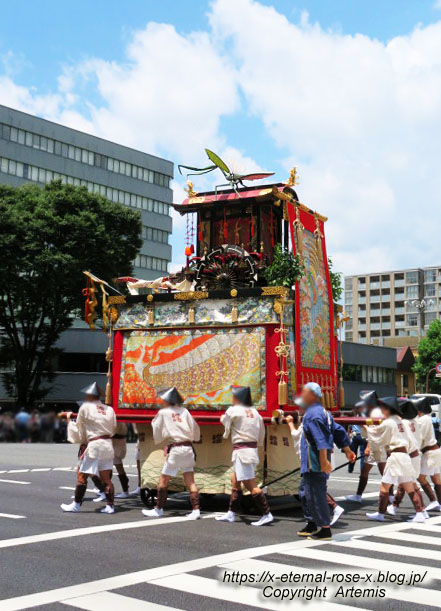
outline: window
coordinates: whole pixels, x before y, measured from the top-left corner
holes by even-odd
[[[430,325],[437,317],[437,316],[436,312],[426,312],[424,316],[425,325]]]
[[[425,270],[424,273],[424,282],[427,283],[431,283],[436,282],[437,276],[437,270],[435,269],[431,269],[429,270]]]
[[[417,284],[418,282],[418,272],[416,271],[406,272],[406,280],[407,284]]]
[[[407,315],[407,326],[411,326],[413,327],[418,325],[418,314],[414,313]]]
[[[413,285],[415,286],[407,286],[406,289],[406,297],[409,298],[414,298],[412,299],[418,298],[419,294],[419,289],[418,285]]]
[[[434,284],[426,284],[424,290],[425,296],[431,297],[436,295],[436,285]]]

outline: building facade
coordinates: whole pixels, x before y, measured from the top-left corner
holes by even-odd
[[[172,198],[171,181],[173,177],[173,163],[169,161],[119,145],[13,109],[0,105],[0,183],[18,186],[30,182],[42,185],[56,179],[75,185],[87,187],[89,191],[103,195],[109,199],[137,209],[141,212],[143,245],[134,263],[134,275],[144,279],[150,279],[167,274],[168,265],[171,260],[171,248],[169,238],[172,228],[170,209]]]
[[[346,340],[361,343],[382,343],[396,346],[417,343],[419,338],[423,335],[432,321],[441,316],[441,265],[432,267],[408,269],[396,271],[367,274],[345,277],[345,310],[350,317],[346,327]],[[424,311],[420,312],[415,302],[424,301]]]
[[[143,246],[134,263],[134,276],[145,279],[152,279],[166,274],[172,253],[169,238],[172,228],[170,209],[172,198],[171,181],[173,177],[173,163],[169,161],[122,146],[0,105],[0,183],[18,186],[31,182],[41,186],[55,179],[60,179],[65,183],[87,187],[89,191],[100,194],[113,201],[138,209],[141,213]],[[57,346],[63,350],[56,366],[57,374],[44,401],[45,406],[64,405],[75,407],[75,401],[81,398],[80,389],[95,380],[105,387],[107,366],[105,360],[107,341],[105,334],[99,331],[92,333],[82,321],[76,320],[71,328],[61,336]],[[0,403],[8,407],[14,403],[14,397],[8,396],[0,378]]]
[[[345,397],[345,408],[352,408],[359,400],[359,394],[361,390],[376,390],[379,397],[397,395],[397,352],[395,348],[371,345],[365,345],[344,341],[341,346],[343,361],[343,385]]]

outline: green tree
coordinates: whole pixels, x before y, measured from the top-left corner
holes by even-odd
[[[304,268],[299,255],[295,255],[289,250],[283,248],[281,244],[275,244],[273,262],[265,269],[264,273],[265,279],[269,286],[282,286],[290,288],[304,275]]]
[[[333,300],[335,303],[339,302],[342,296],[343,292],[342,277],[342,273],[333,271],[333,263],[330,257],[328,257],[328,263],[332,292]]]
[[[413,369],[416,374],[418,385],[425,389],[426,377],[429,371],[439,362],[441,362],[441,321],[437,319],[430,324],[426,336],[421,339],[418,348],[418,355]],[[429,376],[429,392],[437,393],[441,393],[441,379],[435,377],[433,371]]]
[[[71,327],[75,315],[79,315],[84,306],[81,291],[85,284],[85,277],[81,271],[89,269],[104,280],[111,281],[114,276],[132,274],[132,263],[141,245],[141,221],[138,213],[118,203],[113,203],[99,195],[89,193],[85,187],[76,187],[55,181],[41,189],[33,184],[16,188],[0,184],[0,266],[2,273],[0,288],[0,326],[2,333],[0,352],[0,364],[14,371],[2,375],[8,392],[16,396],[18,406],[30,407],[49,390],[41,385],[44,378],[51,379],[52,366],[57,352],[55,345],[61,333]]]

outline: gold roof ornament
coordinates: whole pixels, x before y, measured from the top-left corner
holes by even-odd
[[[187,188],[184,188],[185,192],[186,191],[189,198],[196,197],[198,196],[198,194],[195,190],[194,192],[194,185],[192,181],[188,180],[187,181]]]
[[[294,166],[290,171],[288,181],[287,179],[286,185],[290,187],[294,187],[299,184],[299,178],[297,170],[297,166]]]

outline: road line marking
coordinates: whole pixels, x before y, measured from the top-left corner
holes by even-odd
[[[13,514],[0,513],[0,517],[8,518],[13,519],[23,519],[27,517],[25,516]]]
[[[402,541],[412,543],[428,544],[436,546],[441,546],[441,537],[435,537],[428,535],[417,535],[409,533],[404,532],[400,532],[399,537],[395,534],[391,534],[385,533],[380,536],[383,538]]]
[[[94,534],[106,533],[112,531],[151,527],[167,524],[171,524],[188,521],[185,516],[179,516],[177,517],[171,517],[152,519],[145,518],[141,521],[127,522],[82,528],[78,528],[55,532],[8,539],[0,540],[0,548],[7,548],[43,542],[63,539]],[[218,515],[217,513],[203,515],[201,519],[211,519]]]
[[[323,561],[333,564],[339,564],[348,565],[348,567],[355,567],[364,568],[372,570],[387,570],[396,572],[413,571],[418,570],[422,572],[427,571],[427,577],[430,579],[441,579],[441,571],[435,567],[411,564],[405,562],[393,561],[365,556],[354,555],[320,549],[320,555],[317,554],[317,550],[306,549],[302,549],[297,551],[288,551],[286,554],[295,558],[304,558],[310,560],[318,560]],[[363,540],[360,544],[364,545],[367,541]],[[335,540],[331,543],[335,544]]]
[[[14,470],[9,470],[8,473],[22,473],[29,472],[29,469],[12,469]]]
[[[113,610],[130,609],[130,611],[142,611],[148,609],[159,611],[177,609],[176,607],[172,607],[160,605],[147,601],[140,600],[132,597],[110,592],[102,592],[94,594],[60,601],[63,604],[90,611],[101,611],[104,609]]]
[[[391,599],[414,603],[418,605],[438,606],[439,591],[432,589],[411,586],[407,586],[403,591],[393,585],[385,583],[387,590],[386,600]],[[265,570],[278,575],[287,574],[292,570],[292,566],[277,562],[249,559],[251,560],[218,565],[223,569],[251,574],[252,573],[262,575]],[[306,574],[323,575],[323,569],[318,569],[307,567],[296,567],[296,573],[301,574]],[[366,573],[376,573],[376,558],[371,558],[372,562],[371,568]],[[347,606],[338,603],[334,603],[334,607],[338,606],[341,611]],[[336,582],[333,584],[336,590],[341,584]],[[322,600],[317,600],[317,606],[322,606]],[[333,568],[327,568],[328,572],[333,572]],[[261,583],[263,588],[266,583]],[[301,587],[306,584],[298,584]],[[310,586],[311,582],[305,585]],[[303,602],[301,598],[298,602]],[[338,599],[343,602],[344,599]]]
[[[23,485],[28,485],[32,482],[14,480],[4,479],[0,479],[0,482],[3,483],[7,483]]]
[[[363,540],[362,547],[362,551],[366,550],[376,552],[383,554],[390,554],[409,557],[409,558],[434,559],[434,554],[433,550],[427,550],[415,547],[408,547],[373,541]],[[353,548],[360,549],[360,543],[357,539],[356,541],[335,541],[333,544],[343,548]],[[401,533],[395,537],[398,542],[401,538]],[[440,578],[441,576],[441,570],[440,572]]]
[[[280,610],[280,601],[276,599],[272,600],[264,598],[260,588],[243,585],[239,587],[236,585],[227,584],[215,579],[185,573],[180,575],[167,577],[157,580],[148,581],[153,585],[165,587],[181,592],[192,593],[201,596],[209,597],[211,599],[223,600],[239,604],[245,604],[264,609],[276,610]],[[342,611],[342,606],[338,604],[325,602],[320,600],[315,603],[326,611]],[[345,605],[344,609],[360,611],[356,607]],[[268,562],[261,562],[266,565],[266,569],[270,570],[272,563]],[[286,566],[285,572],[289,572],[290,567]],[[240,562],[236,564],[240,566]],[[303,602],[300,598],[299,602]]]
[[[56,468],[52,468],[52,471],[71,471],[75,469],[72,467],[58,467]]]
[[[51,468],[35,468],[31,469],[31,472],[47,472],[51,470]]]
[[[294,556],[300,552],[313,551],[313,558],[317,560],[317,550],[307,549],[320,546],[320,559],[322,560],[325,552],[323,548],[327,543],[317,541],[301,540],[244,549],[226,553],[144,570],[103,579],[12,598],[0,601],[0,611],[16,611],[59,601],[129,586],[184,573],[188,573],[216,566],[222,563],[246,560],[252,557],[278,553]],[[395,532],[409,528],[409,523],[389,523],[377,527],[365,528],[345,533],[340,537],[365,537],[373,534],[381,536],[383,532]],[[360,568],[363,560],[373,561],[378,564],[376,559],[346,555],[344,564],[354,565],[354,558]],[[403,570],[404,563],[386,563],[390,570]],[[106,526],[87,529],[82,529],[97,532],[105,532],[112,530],[112,526]],[[173,518],[157,519],[150,523],[166,522],[173,523]],[[441,522],[441,517],[429,519],[430,524],[436,524]],[[332,553],[332,559],[342,557],[344,554]],[[0,547],[6,547],[7,540],[0,542]],[[39,536],[21,538],[27,540],[34,539]],[[125,529],[129,523],[125,523],[120,526]],[[373,569],[370,564],[368,568]]]

